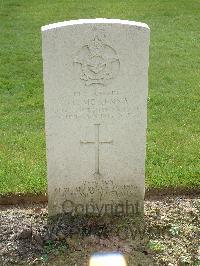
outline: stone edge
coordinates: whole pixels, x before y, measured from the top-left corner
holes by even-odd
[[[150,29],[148,25],[144,23],[132,21],[127,20],[113,19],[99,18],[95,18],[97,19],[86,19],[72,20],[60,22],[55,23],[47,25],[41,27],[41,30],[42,32],[58,28],[61,28],[67,26],[79,25],[88,24],[117,24],[133,26],[140,27],[144,28],[149,30]]]
[[[161,189],[154,188],[146,190],[145,195],[145,200],[153,200],[160,199],[163,197],[167,198],[170,197],[191,197],[189,198],[196,197],[200,197],[200,188],[167,188]],[[0,195],[0,206],[16,205],[25,204],[32,204],[47,203],[48,201],[48,197],[46,193],[42,194],[30,194],[32,193],[26,194],[19,193],[17,194],[12,194]]]

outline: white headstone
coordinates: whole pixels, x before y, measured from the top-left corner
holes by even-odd
[[[46,135],[47,145],[48,186],[49,216],[64,212],[81,213],[93,213],[130,214],[143,206],[144,190],[147,113],[148,69],[149,29],[146,24],[115,19],[92,19],[84,20],[69,21],[53,24],[42,27],[43,61],[45,96]]]

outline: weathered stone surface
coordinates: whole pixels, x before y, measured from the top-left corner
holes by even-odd
[[[94,19],[88,20],[67,21],[42,27],[43,58],[44,70],[45,104],[47,150],[48,182],[49,215],[53,215],[64,212],[83,213],[114,213],[129,214],[142,208],[144,195],[145,163],[147,111],[148,65],[149,35],[149,29],[146,24],[128,21],[108,19]]]

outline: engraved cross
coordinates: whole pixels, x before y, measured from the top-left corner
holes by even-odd
[[[95,144],[95,174],[100,175],[99,165],[99,161],[100,161],[99,159],[100,147],[101,144],[112,144],[113,142],[113,140],[107,141],[100,141],[100,124],[94,124],[95,128],[95,140],[93,141],[80,141],[81,144]]]

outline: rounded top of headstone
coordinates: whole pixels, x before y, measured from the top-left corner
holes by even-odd
[[[95,18],[97,19],[85,19],[73,20],[61,22],[51,24],[43,26],[41,28],[42,31],[45,31],[49,30],[63,27],[68,26],[78,25],[89,24],[117,24],[133,26],[140,27],[144,28],[149,29],[148,25],[144,23],[132,21],[127,20],[113,19],[99,18]]]

